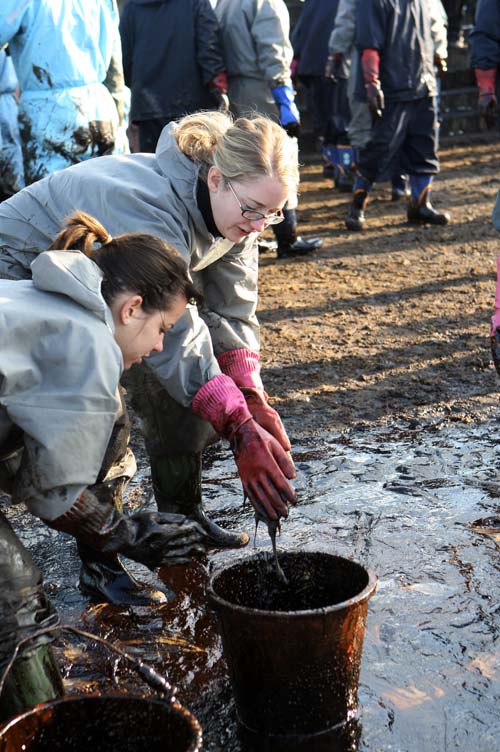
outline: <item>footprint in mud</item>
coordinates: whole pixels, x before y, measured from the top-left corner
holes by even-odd
[[[475,533],[492,536],[495,540],[500,542],[500,516],[491,516],[489,517],[481,518],[474,521],[470,524]]]

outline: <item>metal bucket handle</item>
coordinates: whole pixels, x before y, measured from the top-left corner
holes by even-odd
[[[91,640],[97,641],[106,648],[116,653],[127,660],[133,670],[141,676],[145,683],[162,697],[172,703],[176,702],[175,694],[177,690],[169,681],[150,666],[145,664],[141,660],[134,657],[114,644],[109,642],[103,638],[70,625],[63,624],[49,627],[42,629],[18,642],[9,661],[0,678],[0,696],[3,690],[4,684],[8,674],[11,669],[22,646],[27,643],[40,636],[54,632],[64,631],[68,631]]]

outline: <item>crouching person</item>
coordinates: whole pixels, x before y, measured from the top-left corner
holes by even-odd
[[[152,569],[186,562],[204,553],[206,534],[196,522],[177,514],[139,512],[126,517],[120,510],[121,493],[136,467],[128,443],[128,422],[118,386],[123,371],[151,353],[162,351],[164,335],[184,312],[188,302],[199,300],[181,256],[156,237],[137,233],[111,238],[97,220],[78,212],[57,238],[50,251],[40,254],[32,264],[32,279],[19,281],[0,279],[0,329],[3,335],[0,356],[0,489],[52,528],[70,534],[105,567],[117,568],[119,553]],[[37,636],[41,628],[57,624],[57,617],[44,592],[41,572],[0,511],[0,677],[18,643],[33,636],[22,647],[0,693],[0,719],[58,695],[62,687],[47,635]]]

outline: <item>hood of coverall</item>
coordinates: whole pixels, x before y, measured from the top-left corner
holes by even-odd
[[[58,293],[66,296],[93,313],[100,319],[114,332],[114,326],[111,312],[104,300],[101,293],[102,273],[98,266],[81,252],[64,250],[66,251],[51,251],[40,253],[31,265],[33,283],[35,287],[46,292]]]

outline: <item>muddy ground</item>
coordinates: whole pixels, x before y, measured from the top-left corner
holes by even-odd
[[[265,385],[291,436],[298,473],[296,484],[299,505],[285,522],[279,544],[282,550],[321,550],[355,559],[378,576],[377,595],[370,601],[360,683],[359,740],[326,747],[329,752],[490,752],[497,747],[500,730],[499,612],[500,485],[498,478],[498,379],[489,354],[488,321],[494,307],[496,254],[500,251],[500,236],[491,225],[491,212],[499,185],[500,151],[497,139],[482,133],[474,137],[441,145],[442,171],[435,183],[435,205],[452,211],[452,224],[442,228],[414,228],[405,223],[405,205],[391,203],[388,184],[378,187],[368,207],[365,233],[346,233],[342,222],[349,197],[335,192],[323,173],[319,154],[303,153],[300,233],[323,235],[324,248],[308,258],[277,261],[273,253],[262,254],[259,315],[262,326],[262,365]],[[156,667],[178,686],[178,697],[197,715],[203,727],[205,752],[247,752],[238,736],[235,707],[213,613],[207,605],[206,586],[210,570],[254,553],[253,545],[241,552],[210,552],[207,561],[191,569],[161,570],[160,577],[178,596],[166,606],[129,608],[90,603],[77,589],[79,564],[73,539],[59,535],[15,506],[7,511],[12,524],[43,570],[47,589],[63,620],[110,639]],[[56,648],[69,694],[112,690],[145,692],[144,686],[98,646],[63,635]],[[218,444],[207,451],[204,462],[204,493],[207,511],[220,525],[252,532],[252,509],[242,509],[241,485],[228,447]],[[132,440],[139,469],[127,492],[126,509],[152,508],[150,472],[135,419]],[[269,539],[261,527],[255,543],[260,551],[270,551]],[[141,579],[152,579],[151,573],[132,563],[129,568]],[[257,749],[268,750],[263,739]]]
[[[262,357],[266,387],[290,425],[313,431],[352,425],[359,422],[382,423],[398,417],[420,420],[437,419],[470,421],[483,418],[497,405],[497,382],[489,354],[488,320],[494,306],[496,257],[500,250],[500,236],[491,224],[491,213],[499,186],[500,151],[498,140],[483,133],[458,141],[444,141],[441,151],[442,169],[434,184],[433,199],[436,206],[451,211],[452,224],[441,228],[416,228],[406,223],[404,204],[391,202],[389,184],[382,184],[374,191],[367,209],[367,229],[362,233],[346,232],[343,222],[349,197],[332,190],[332,181],[323,177],[319,155],[304,154],[299,212],[300,233],[324,236],[324,248],[306,260],[276,260],[271,254],[262,256],[259,316],[262,327]]]

